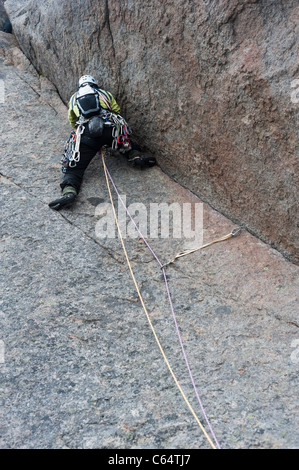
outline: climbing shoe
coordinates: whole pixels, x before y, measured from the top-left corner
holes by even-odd
[[[59,198],[49,203],[49,207],[52,209],[57,210],[57,211],[64,207],[65,208],[69,207],[72,205],[76,198],[77,194],[77,192],[75,188],[71,186],[67,186],[63,189],[62,193],[62,197]]]
[[[156,159],[150,155],[137,153],[136,151],[132,151],[130,155],[128,161],[134,165],[132,166],[141,167],[139,168],[151,167],[155,165],[156,165]]]
[[[49,207],[52,209],[57,210],[57,211],[64,207],[65,208],[70,207],[73,203],[76,197],[76,195],[71,193],[69,193],[49,203]]]

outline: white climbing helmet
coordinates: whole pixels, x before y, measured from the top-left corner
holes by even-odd
[[[96,81],[95,78],[90,75],[84,75],[79,79],[78,88],[86,84],[90,84],[96,86],[98,86]]]

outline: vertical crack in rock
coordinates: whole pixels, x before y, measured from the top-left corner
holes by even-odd
[[[116,95],[118,95],[120,87],[121,79],[121,70],[120,63],[118,63],[117,59],[115,46],[114,39],[111,27],[110,20],[109,0],[105,0],[105,19],[108,31],[110,36],[113,54],[114,63],[115,63],[116,78],[117,82],[116,90]]]
[[[4,119],[0,122],[3,142],[1,146],[1,186],[1,250],[3,254],[0,317],[1,342],[5,345],[5,362],[0,364],[4,376],[0,424],[3,429],[0,446],[19,448],[133,448],[206,448],[207,444],[174,387],[173,380],[166,370],[143,312],[118,240],[95,239],[95,206],[109,200],[102,167],[93,160],[75,208],[56,215],[46,205],[59,187],[59,155],[69,126],[62,112],[55,116],[45,102],[49,98],[60,111],[53,89],[18,57],[12,35],[0,34],[1,49],[10,42],[10,53],[1,53],[0,62],[7,90]],[[296,421],[294,413],[298,387],[295,376],[298,360],[296,285],[299,269],[244,231],[239,237],[203,250],[168,267],[167,276],[182,338],[205,408],[223,448],[294,448],[296,444]],[[140,239],[124,240],[129,249],[137,281],[165,350],[189,395],[193,392],[180,346],[174,338],[174,326],[162,271]],[[165,176],[158,167],[142,172],[127,169],[119,158],[110,158],[109,167],[118,187],[127,190],[128,202],[141,201],[149,209],[150,204],[175,201],[181,204],[199,202],[190,192]],[[205,205],[204,232],[207,241],[231,230],[232,223]],[[177,252],[178,244],[183,250],[187,240],[170,238],[151,240],[150,245],[166,261]],[[113,20],[115,46],[119,41],[117,23]],[[105,26],[105,47],[111,47]],[[122,79],[129,70],[123,64]],[[107,252],[98,249],[102,242]],[[152,99],[157,98],[152,85]],[[119,264],[111,260],[114,253]],[[16,71],[16,63],[23,67]]]
[[[270,2],[254,0],[240,0],[216,2],[196,2],[196,8],[192,8],[191,2],[175,2],[155,0],[151,2],[119,2],[112,0],[85,3],[81,0],[72,3],[59,1],[43,2],[36,0],[6,0],[5,5],[10,15],[14,31],[24,52],[30,57],[35,67],[53,81],[65,102],[71,96],[76,77],[81,70],[101,70],[102,82],[113,91],[124,113],[128,116],[136,137],[145,149],[159,156],[159,165],[166,173],[232,220],[238,220],[249,230],[294,262],[298,261],[296,242],[296,143],[298,103],[292,99],[293,86],[298,78],[298,44],[296,40],[297,0]],[[98,39],[98,45],[90,47],[90,28]]]

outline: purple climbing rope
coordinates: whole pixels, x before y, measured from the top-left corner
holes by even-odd
[[[190,377],[196,396],[203,414],[205,420],[208,426],[218,448],[221,449],[212,427],[210,423],[197,390],[191,369],[185,350],[179,329],[173,305],[168,283],[165,269],[162,263],[141,232],[127,208],[113,180],[107,167],[106,163],[104,163],[108,176],[115,191],[120,201],[133,224],[144,242],[156,260],[160,267],[162,271],[166,288],[167,293],[170,306],[177,334],[181,348]]]

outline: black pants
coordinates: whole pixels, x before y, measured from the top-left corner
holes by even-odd
[[[87,127],[81,137],[80,148],[80,160],[75,167],[68,167],[65,171],[63,180],[60,186],[61,186],[62,190],[65,186],[69,185],[75,188],[78,194],[80,189],[85,171],[92,160],[101,147],[105,145],[111,147],[113,139],[112,136],[112,127],[105,127],[102,136],[98,139],[91,139],[89,132]],[[132,150],[140,150],[140,147],[132,142],[131,143]]]

